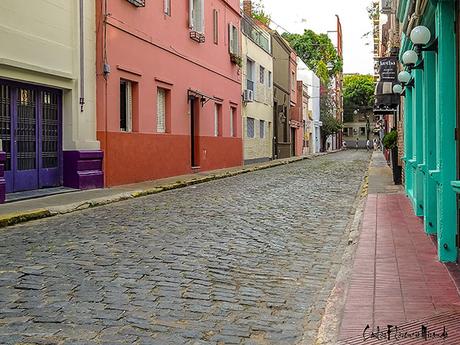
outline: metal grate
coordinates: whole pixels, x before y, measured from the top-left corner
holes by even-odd
[[[42,139],[41,143],[42,147],[42,164],[43,168],[53,168],[58,166],[58,153],[59,131],[58,95],[50,92],[41,92],[42,102]]]
[[[2,146],[3,150],[6,154],[5,170],[7,171],[11,170],[11,111],[10,92],[10,88],[6,85],[0,85],[0,139],[2,142]]]
[[[17,152],[17,170],[28,170],[36,168],[36,117],[35,94],[33,90],[18,88],[17,113],[17,125],[16,130]]]

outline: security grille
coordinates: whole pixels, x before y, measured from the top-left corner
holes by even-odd
[[[0,85],[0,139],[2,142],[2,146],[3,150],[6,154],[5,170],[7,171],[11,170],[11,111],[10,92],[10,88],[6,85]]]
[[[59,130],[58,96],[50,92],[42,92],[42,162],[43,168],[53,168],[58,166],[58,154]]]
[[[16,130],[17,152],[17,170],[28,170],[36,168],[36,120],[35,91],[27,89],[21,88],[18,89],[19,95],[17,102],[17,125]]]
[[[254,138],[254,118],[249,118],[248,116],[247,121],[247,136],[250,138]]]

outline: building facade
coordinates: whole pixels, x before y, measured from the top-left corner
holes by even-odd
[[[401,29],[401,41],[400,62],[407,51],[415,50],[419,58],[415,66],[405,66],[412,79],[405,86],[403,105],[405,190],[412,203],[415,214],[423,218],[426,234],[436,235],[439,260],[448,262],[457,261],[459,242],[457,194],[460,190],[458,163],[458,140],[456,143],[458,120],[458,39],[459,35],[458,20],[458,9],[454,0],[439,1],[435,0],[424,2],[424,6],[412,6],[412,1],[400,0],[397,9],[397,15]],[[423,26],[429,29],[432,37],[425,46],[414,46],[410,36],[416,26]]]
[[[297,76],[297,56],[295,52],[291,49],[290,55],[289,66],[289,73],[290,95],[290,110],[291,116],[289,121],[291,134],[291,156],[302,156],[303,130],[302,115],[299,113],[294,113],[299,99],[298,95]]]
[[[274,159],[291,157],[292,153],[290,114],[293,94],[291,93],[291,89],[296,86],[291,84],[291,49],[289,45],[276,31],[272,31],[273,77],[274,96],[273,111],[274,137],[273,135],[273,155]]]
[[[241,26],[242,30],[242,41],[243,101],[242,113],[243,119],[243,130],[244,164],[262,162],[272,159],[273,151],[273,60],[271,53],[271,35],[266,31],[251,18],[250,13],[244,13]],[[245,9],[245,12],[250,12],[250,7]]]
[[[0,201],[5,201],[5,191],[9,193],[51,187],[65,186],[82,189],[103,187],[102,161],[103,155],[96,137],[96,89],[95,72],[96,60],[95,51],[96,39],[95,12],[96,6],[93,1],[25,0],[6,0],[0,2],[0,38],[3,47],[0,52],[0,135],[3,153],[0,157],[4,162],[4,180],[0,179]]]
[[[311,130],[311,153],[317,153],[321,151],[321,129],[322,123],[320,120],[320,85],[321,87],[320,79],[316,76],[314,72],[310,70],[304,62],[298,58],[297,61],[297,73],[298,79],[302,81],[307,88],[308,100],[308,111],[309,115],[307,118],[306,126]],[[308,118],[310,118],[311,113],[311,123],[308,123]],[[308,128],[306,133],[308,134]]]
[[[196,172],[241,165],[243,160],[241,109],[241,56],[240,9],[238,0],[221,0],[212,2],[201,0],[180,1],[98,0],[97,5],[97,134],[105,154],[105,185],[110,186],[131,183]]]
[[[308,87],[303,81],[299,80],[297,82],[297,101],[292,113],[292,119],[301,123],[301,128],[299,128],[298,133],[300,138],[296,138],[296,146],[295,150],[298,155],[307,155],[312,153],[312,121],[313,119],[311,110],[309,110],[309,101],[310,97],[308,94]]]

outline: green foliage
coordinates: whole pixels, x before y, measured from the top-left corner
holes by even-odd
[[[345,122],[351,122],[353,117],[353,112],[357,110],[362,113],[372,108],[374,101],[375,84],[373,76],[367,75],[358,75],[345,75],[343,82],[343,93],[344,115]]]
[[[383,142],[383,144],[386,149],[392,149],[396,147],[397,145],[397,141],[398,137],[397,132],[395,129],[384,135]]]
[[[231,53],[230,56],[231,61],[241,68],[242,66],[242,57],[236,54]]]
[[[321,131],[323,136],[323,142],[328,138],[326,137],[338,132],[342,128],[342,124],[336,119],[335,114],[335,106],[334,101],[330,93],[331,92],[325,92],[321,94],[320,105],[320,119],[322,123]]]
[[[374,97],[375,85],[374,78],[370,75],[363,75],[358,74],[354,75],[345,75],[343,82],[343,89],[344,105],[348,105],[356,107],[361,107],[363,108],[372,107],[374,101]]]
[[[368,16],[370,20],[378,19],[380,16],[380,9],[379,2],[377,1],[372,1],[371,3],[366,9],[368,13]]]
[[[252,17],[257,20],[266,25],[268,27],[271,21],[271,17],[267,12],[266,14],[264,6],[261,0],[257,0],[259,1],[253,1],[252,6]]]
[[[299,57],[305,62],[310,69],[314,71],[321,80],[324,86],[329,83],[331,77],[342,71],[343,63],[329,37],[325,34],[317,34],[311,30],[305,30],[303,34],[297,34],[283,33],[283,38],[287,40],[291,46],[296,52]]]

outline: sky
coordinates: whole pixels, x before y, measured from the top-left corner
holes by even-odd
[[[367,13],[366,9],[370,4],[372,0],[263,0],[266,12],[270,14],[274,23],[272,25],[276,30],[276,23],[286,30],[292,33],[302,33],[304,29],[310,29],[318,33],[327,33],[327,31],[336,31],[336,19],[335,14],[339,15],[342,24],[343,38],[344,73],[373,74],[373,55],[372,36],[370,35],[366,38],[361,37],[366,33],[372,31],[372,26]],[[329,37],[333,40],[334,45],[336,45],[336,33],[329,33]],[[281,33],[284,30],[279,27]]]

